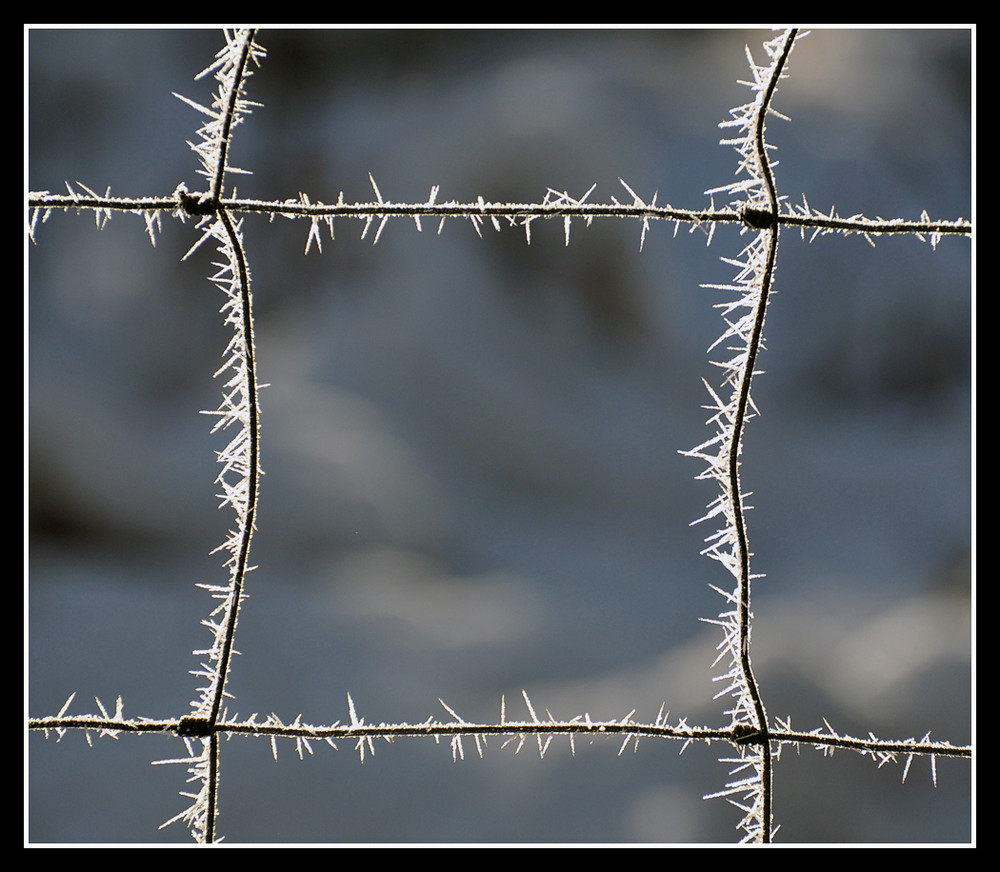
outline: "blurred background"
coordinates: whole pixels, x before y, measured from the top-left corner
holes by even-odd
[[[637,221],[574,222],[568,248],[561,221],[533,223],[530,247],[519,228],[476,232],[468,222],[389,221],[376,247],[360,222],[344,220],[305,256],[308,222],[247,216],[243,231],[253,279],[264,479],[231,680],[230,717],[275,714],[319,725],[348,720],[347,693],[368,723],[449,718],[438,698],[470,721],[526,717],[522,688],[540,713],[652,721],[663,703],[672,723],[728,726],[728,697],[714,701],[715,618],[732,579],[699,551],[715,526],[688,526],[717,494],[698,462],[677,454],[708,439],[703,380],[721,381],[705,352],[725,327],[714,306],[728,296],[699,284],[728,282],[747,236],[721,226],[713,237],[654,223],[640,253]],[[915,238],[807,237],[783,232],[759,375],[741,469],[756,573],[752,657],[770,717],[860,735],[971,740],[971,240],[953,237],[933,249]],[[53,213],[27,252],[28,367],[27,707],[32,716],[55,714],[74,691],[73,714],[123,699],[126,716],[175,717],[188,711],[212,600],[195,583],[226,583],[218,547],[234,520],[213,495],[223,435],[208,435],[223,385],[212,378],[228,340],[209,245],[181,263],[199,233],[166,216],[154,249],[138,216],[118,215],[98,232],[91,214]],[[474,200],[540,202],[549,187],[597,202],[632,201],[619,177],[643,198],[690,209],[709,205],[704,192],[733,180],[738,158],[716,125],[750,97],[745,44],[761,62],[768,31],[692,30],[262,30],[268,56],[249,82],[248,97],[263,104],[236,130],[230,163],[254,173],[227,177],[244,197],[371,201],[370,171],[387,201]],[[619,757],[619,742],[553,743],[545,756],[491,739],[484,757],[452,763],[449,744],[416,739],[381,745],[362,765],[349,743],[300,762],[292,744],[234,738],[224,745],[218,828],[229,842],[737,842],[740,812],[722,800],[702,800],[727,782],[726,749],[646,739]],[[796,45],[774,105],[792,121],[769,120],[779,194],[825,211],[911,219],[971,217],[971,35],[969,30],[816,30]],[[64,192],[64,180],[122,196],[204,189],[189,147],[203,118],[170,92],[208,103],[215,81],[192,81],[223,44],[219,30],[27,30],[27,188]],[[854,754],[785,748],[775,772],[775,816],[781,842],[967,842],[972,836],[972,766],[939,759],[935,790],[928,760],[882,768]],[[28,736],[27,839],[39,842],[188,842],[184,825],[156,828],[187,806],[184,768],[149,763],[184,754],[182,742],[164,735],[94,741],[72,732],[61,741]]]

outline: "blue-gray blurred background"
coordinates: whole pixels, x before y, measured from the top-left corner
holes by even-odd
[[[526,716],[522,688],[540,713],[652,721],[663,703],[672,723],[728,725],[712,669],[723,599],[708,586],[732,583],[720,565],[698,555],[713,526],[688,526],[717,494],[698,462],[677,454],[707,439],[704,379],[721,379],[705,352],[725,326],[713,305],[728,298],[699,284],[728,282],[747,235],[722,226],[713,237],[653,224],[640,254],[638,222],[574,222],[568,248],[560,221],[533,223],[530,247],[519,229],[475,231],[468,222],[389,221],[375,247],[359,221],[337,221],[334,240],[304,256],[308,222],[247,216],[243,225],[254,290],[264,476],[228,712],[327,723],[347,720],[347,693],[367,722],[448,718],[438,698],[471,721]],[[971,240],[947,238],[935,250],[914,238],[801,238],[782,233],[776,279],[742,467],[755,565],[753,659],[770,717],[860,735],[971,740]],[[223,385],[212,378],[228,340],[208,245],[182,263],[197,231],[166,216],[154,249],[138,216],[117,215],[99,232],[92,214],[53,213],[27,254],[29,486],[27,699],[30,715],[55,714],[74,690],[73,714],[123,698],[126,716],[175,717],[188,711],[211,598],[195,583],[226,583],[217,547],[234,521],[213,496],[223,435],[208,435]],[[230,162],[254,174],[228,177],[241,197],[373,200],[369,171],[386,200],[420,203],[439,184],[438,200],[541,201],[549,187],[598,202],[631,201],[618,178],[647,200],[700,209],[707,190],[733,181],[738,159],[716,125],[750,97],[745,45],[762,61],[766,30],[263,30],[258,39],[269,53],[247,91],[261,106],[236,131]],[[545,757],[490,740],[485,755],[453,764],[449,744],[417,739],[381,745],[362,765],[349,743],[300,761],[292,745],[236,738],[223,746],[219,828],[229,842],[736,842],[739,812],[722,800],[702,800],[727,782],[726,749],[646,739],[619,757],[619,742],[553,743]],[[797,44],[774,105],[792,121],[769,120],[779,194],[848,216],[971,218],[972,36],[969,30],[817,30]],[[223,43],[217,30],[28,30],[28,189],[58,192],[77,180],[102,193],[164,195],[203,184],[189,147],[203,118],[170,92],[209,102],[214,81],[192,81]],[[785,748],[775,772],[775,816],[782,842],[963,842],[972,838],[972,766],[939,759],[935,790],[928,760],[882,768],[852,753]],[[61,741],[29,735],[27,838],[40,842],[188,841],[183,825],[156,829],[184,807],[185,769],[149,762],[182,755],[183,743],[164,735],[87,741],[76,732]]]

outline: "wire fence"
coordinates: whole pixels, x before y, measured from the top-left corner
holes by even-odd
[[[608,514],[614,509],[616,484],[621,481],[623,472],[629,498],[621,497],[621,502],[630,503],[639,495],[638,505],[632,504],[628,533],[605,549],[597,548],[580,554],[580,563],[575,567],[572,560],[560,571],[565,573],[567,589],[582,578],[604,576],[603,582],[586,584],[588,597],[595,597],[593,612],[580,603],[583,598],[568,596],[555,622],[572,621],[573,609],[578,610],[578,623],[585,626],[601,613],[606,619],[613,611],[607,607],[633,595],[641,601],[646,596],[643,586],[622,585],[619,570],[615,570],[613,557],[621,549],[627,550],[633,537],[647,535],[642,532],[642,525],[634,523],[636,518],[643,518],[651,528],[656,526],[656,503],[644,503],[651,492],[663,487],[659,478],[648,489],[641,487],[642,469],[629,469],[627,465],[611,460],[606,481],[601,482],[600,477],[578,484],[579,470],[587,467],[589,456],[599,456],[602,437],[628,429],[620,424],[602,429],[602,422],[583,421],[572,405],[559,411],[566,417],[563,437],[540,445],[531,441],[523,443],[522,453],[537,454],[538,460],[521,465],[517,461],[501,455],[499,459],[481,463],[480,468],[473,473],[487,483],[483,489],[498,489],[497,481],[504,498],[498,501],[472,497],[460,489],[443,499],[440,494],[441,477],[437,482],[438,493],[435,493],[434,473],[408,462],[407,446],[395,441],[392,423],[379,420],[378,410],[373,405],[355,402],[351,404],[350,398],[314,391],[311,393],[300,385],[297,400],[311,409],[317,416],[309,419],[309,432],[319,433],[319,425],[325,420],[333,425],[324,438],[333,437],[339,450],[353,462],[331,460],[321,442],[304,438],[300,432],[297,441],[281,442],[288,434],[276,436],[279,449],[299,454],[311,460],[302,468],[323,470],[322,481],[316,487],[323,490],[341,489],[351,496],[338,505],[328,505],[326,511],[315,506],[287,522],[301,536],[309,530],[326,531],[314,534],[324,536],[331,541],[331,552],[337,555],[336,568],[325,576],[337,592],[334,598],[361,619],[361,625],[376,619],[387,621],[388,627],[400,622],[404,628],[426,634],[442,651],[477,649],[484,660],[473,659],[473,673],[481,684],[488,684],[483,677],[490,673],[487,663],[496,657],[496,649],[506,642],[507,656],[527,656],[531,647],[517,640],[523,635],[545,635],[549,631],[541,628],[548,625],[543,620],[539,626],[536,615],[541,606],[524,585],[524,576],[486,570],[492,564],[502,566],[502,548],[482,544],[478,560],[478,584],[456,587],[453,573],[460,564],[462,550],[446,544],[448,526],[435,523],[441,502],[449,502],[452,514],[464,504],[475,522],[467,526],[469,541],[489,542],[490,537],[501,531],[507,536],[521,536],[520,549],[542,549],[540,531],[544,524],[533,529],[532,514],[537,496],[541,492],[548,494],[548,499],[555,493],[555,518],[569,517],[578,506],[591,503],[593,500],[608,502]],[[54,212],[69,209],[89,212],[102,227],[115,211],[136,211],[144,218],[144,229],[153,240],[166,233],[169,218],[183,218],[185,223],[198,224],[205,231],[204,240],[221,246],[222,270],[215,274],[229,294],[231,322],[237,328],[235,344],[230,346],[237,356],[229,359],[236,377],[225,392],[231,398],[222,406],[224,422],[230,419],[239,426],[241,423],[253,434],[256,431],[256,384],[248,387],[248,374],[254,370],[255,347],[266,357],[267,342],[239,344],[250,334],[248,261],[254,272],[255,292],[269,282],[260,280],[256,272],[255,250],[267,246],[250,236],[250,222],[257,219],[249,213],[270,213],[273,222],[296,216],[300,227],[303,221],[309,222],[304,244],[307,255],[314,249],[327,248],[324,258],[336,255],[348,234],[343,229],[344,219],[358,219],[364,223],[361,236],[366,242],[378,241],[380,254],[388,246],[387,237],[402,218],[426,234],[431,229],[439,238],[448,238],[450,218],[473,223],[476,233],[484,236],[483,245],[489,245],[490,234],[501,231],[498,238],[507,238],[511,228],[536,250],[541,240],[548,250],[556,243],[548,229],[554,224],[560,232],[557,237],[570,252],[584,234],[583,246],[590,246],[589,234],[595,233],[595,226],[614,217],[617,222],[638,227],[638,233],[632,234],[632,244],[643,251],[634,257],[648,258],[652,244],[668,236],[661,229],[665,225],[675,235],[693,230],[703,241],[716,235],[716,225],[738,228],[751,237],[757,234],[758,239],[775,236],[775,226],[783,228],[782,238],[788,238],[789,231],[808,228],[809,234],[852,230],[873,240],[882,234],[917,234],[931,242],[934,249],[954,244],[944,238],[952,235],[971,235],[971,223],[961,219],[932,220],[923,208],[909,221],[838,216],[833,208],[815,209],[802,196],[801,201],[787,200],[777,214],[759,199],[751,199],[748,206],[729,202],[737,192],[720,192],[726,202],[716,206],[714,199],[708,208],[686,209],[656,203],[659,195],[639,193],[639,185],[620,179],[621,190],[610,201],[595,202],[593,188],[579,192],[552,188],[538,203],[496,202],[479,197],[467,200],[451,199],[436,185],[423,200],[411,200],[403,203],[391,202],[388,186],[376,181],[375,172],[367,176],[371,191],[367,200],[348,200],[341,194],[333,203],[319,203],[300,191],[297,196],[271,200],[222,196],[222,173],[217,170],[231,163],[227,151],[232,140],[234,149],[244,131],[249,130],[257,120],[256,114],[245,117],[244,123],[232,127],[233,113],[226,102],[226,77],[222,79],[219,93],[220,100],[217,119],[209,118],[210,129],[202,137],[202,142],[209,144],[200,152],[209,184],[198,187],[191,183],[174,188],[172,195],[137,199],[112,198],[110,192],[102,194],[83,183],[67,184],[67,194],[38,193],[29,195],[29,234],[40,244],[55,223]],[[214,794],[219,783],[217,765],[221,757],[222,762],[230,759],[230,744],[224,743],[220,755],[217,738],[220,732],[231,735],[249,733],[271,737],[271,745],[277,749],[275,744],[276,733],[301,754],[311,752],[310,742],[325,740],[354,744],[364,760],[376,749],[374,738],[431,734],[451,746],[451,755],[456,758],[468,756],[473,750],[482,750],[481,742],[507,744],[512,740],[516,747],[526,742],[536,744],[539,751],[546,751],[553,733],[569,737],[572,747],[599,734],[614,734],[620,738],[614,751],[630,750],[643,738],[642,747],[635,756],[640,759],[649,751],[651,740],[642,737],[673,737],[685,740],[728,740],[731,755],[735,752],[742,759],[746,750],[763,749],[759,734],[747,728],[747,712],[737,705],[737,715],[729,718],[720,702],[715,719],[699,715],[699,706],[704,706],[704,698],[679,716],[667,714],[667,709],[677,712],[673,698],[664,691],[651,712],[638,716],[635,710],[626,715],[627,710],[642,700],[633,700],[629,706],[609,719],[608,715],[595,714],[566,719],[566,715],[554,717],[546,709],[556,710],[545,700],[546,710],[531,703],[539,698],[536,691],[512,693],[507,679],[500,685],[504,701],[499,721],[495,714],[475,718],[440,690],[445,700],[440,714],[416,721],[406,705],[401,706],[402,713],[394,714],[390,710],[385,716],[386,721],[377,727],[362,720],[368,706],[356,708],[354,698],[348,697],[347,712],[340,711],[344,708],[343,693],[335,692],[340,700],[333,709],[327,699],[323,708],[330,713],[329,719],[324,718],[328,726],[303,726],[299,718],[263,714],[246,718],[232,713],[232,703],[224,705],[219,688],[238,686],[238,678],[234,678],[235,685],[228,684],[229,652],[223,649],[235,640],[235,610],[231,608],[212,620],[218,630],[216,647],[208,654],[203,642],[194,645],[204,651],[209,665],[203,678],[208,681],[199,703],[186,716],[175,715],[166,719],[144,715],[139,719],[126,718],[112,708],[105,707],[89,721],[70,714],[73,709],[63,707],[55,719],[33,719],[32,727],[56,732],[74,726],[91,732],[172,732],[187,739],[194,775],[203,783],[204,794],[196,794],[189,821],[197,837],[215,840],[214,821],[217,800],[221,803],[223,819],[227,819],[225,800],[230,774],[225,762],[222,765],[222,799]],[[579,308],[575,313],[564,302],[541,294],[542,309],[532,293],[530,279],[520,282],[529,289],[516,288],[516,293],[508,292],[504,303],[521,312],[516,316],[527,320],[541,316],[543,323],[539,327],[546,331],[545,342],[580,343],[580,336],[598,329],[612,328],[610,338],[605,332],[587,350],[592,357],[595,346],[600,352],[620,355],[618,361],[602,372],[600,367],[591,373],[591,386],[599,392],[601,381],[608,379],[608,372],[621,365],[621,347],[631,344],[643,345],[635,339],[636,325],[649,319],[637,318],[630,312],[630,298],[620,276],[596,273],[595,284],[599,287],[591,292],[586,282],[568,282],[568,284],[581,284],[580,299],[573,301]],[[945,634],[955,634],[959,638],[969,630],[961,611],[961,599],[955,602],[946,585],[943,591],[939,582],[932,585],[932,596],[888,590],[882,599],[882,609],[868,612],[866,608],[860,612],[866,626],[876,636],[880,623],[890,623],[900,610],[916,622],[907,626],[921,626],[921,619]],[[247,500],[256,493],[256,485],[245,487],[245,472],[256,468],[256,446],[245,439],[234,439],[230,453],[222,458],[236,471],[231,480],[223,477],[223,497],[237,508],[244,519],[249,511],[249,521],[229,535],[234,568],[232,579],[241,586],[246,562],[247,531],[251,527],[256,506],[248,508]],[[522,407],[506,411],[501,403],[493,415],[488,415],[490,405],[504,396],[503,390],[492,394],[492,399],[484,403],[481,398],[472,402],[476,412],[461,424],[467,431],[459,435],[477,447],[475,452],[487,456],[493,443],[509,452],[519,440],[504,433],[508,428],[516,433],[519,421],[531,420],[523,416],[527,410]],[[855,741],[848,735],[851,733],[851,726],[825,723],[819,727],[815,712],[807,716],[812,720],[806,732],[796,732],[791,725],[794,713],[780,705],[776,708],[784,713],[768,721],[768,749],[777,753],[784,742],[810,741],[821,734],[826,747],[851,746]],[[947,744],[925,745],[922,749],[914,744],[920,737],[889,740],[886,746],[869,737],[858,740],[866,751],[882,760],[885,754],[909,764],[911,752],[921,751],[940,764],[940,757],[971,756],[969,747],[954,747]],[[417,423],[427,424],[426,407],[433,403],[433,366],[417,367],[414,373],[419,384],[410,384],[399,409],[414,411]],[[294,681],[301,680],[313,686],[306,695],[310,699],[328,696],[317,688],[330,686],[331,678],[318,680],[310,674],[301,661],[280,669],[283,654],[277,652],[273,638],[260,655],[278,672],[294,676]],[[890,671],[889,664],[894,662],[877,645],[886,645],[884,636],[879,644],[868,638],[854,639],[859,675],[871,678],[873,673]],[[603,643],[588,646],[584,656],[589,659],[590,690],[602,683],[594,680],[594,670],[601,668],[602,657],[608,657],[604,667],[611,668],[624,657],[634,635],[643,628],[633,625],[622,637],[627,644],[619,643],[616,652],[603,655]],[[676,804],[676,797],[669,789],[646,789],[645,793],[635,793],[632,804],[636,820],[658,807],[661,819],[671,815],[666,812]],[[429,308],[425,298],[417,301],[419,305],[407,307],[406,297],[392,301],[402,308],[388,315],[392,321],[405,323],[408,318],[428,318],[428,313],[434,313],[436,300],[441,300],[441,305],[449,305],[444,299],[447,290],[443,287],[432,288]],[[265,616],[277,617],[268,610],[278,603],[295,616],[287,623],[277,621],[277,634],[281,639],[290,639],[295,633],[298,619],[305,616],[295,614],[296,596],[287,590],[279,591],[270,606],[265,605]],[[334,358],[349,359],[353,343],[371,342],[384,352],[391,347],[389,336],[385,332],[366,337],[350,337],[335,331],[331,334],[343,347]],[[653,824],[638,837],[640,840],[671,841],[706,840],[690,832],[673,835],[670,824],[663,822],[660,831]],[[379,311],[379,304],[387,302],[382,294],[374,292],[371,302],[356,297],[348,303],[363,310],[353,327],[365,324],[385,311]],[[254,639],[252,625],[246,635],[247,623],[253,620],[242,614],[238,647],[247,653],[235,661],[234,676],[238,676],[254,647],[243,639]],[[944,362],[937,368],[931,367],[938,378],[963,366],[960,350],[957,363],[951,357],[944,355],[941,348],[948,350],[946,342],[927,348]],[[347,834],[319,835],[310,838],[331,841],[366,841],[368,822],[354,824]],[[580,319],[580,310],[588,316],[583,319],[583,332],[568,337],[552,326],[563,322],[559,314],[570,313],[571,318]],[[820,590],[833,599],[849,599],[854,584],[848,580],[821,585]],[[500,605],[496,612],[485,608],[478,600],[468,600],[466,611],[461,610],[465,588],[474,588],[480,597],[498,597]],[[262,436],[264,468],[273,474],[267,460],[269,394],[264,392],[262,401]],[[784,616],[777,632],[788,634],[790,631],[810,633],[801,615]],[[834,643],[828,639],[818,652],[812,668],[821,682],[827,661],[834,662],[828,647]],[[206,580],[223,602],[240,600],[239,588],[227,587],[217,580]],[[628,382],[608,383],[603,398],[605,412],[621,401],[620,388]],[[58,500],[42,505],[46,512],[34,512],[33,519],[41,517],[58,532]],[[562,386],[557,393],[571,383],[559,371],[560,360],[548,361],[544,357],[533,358],[532,363],[538,367],[555,362],[552,377]],[[249,43],[239,33],[230,37],[234,58],[238,48],[249,68],[250,56],[245,52]],[[501,359],[505,368],[504,374],[511,379],[511,384],[517,385],[517,354]],[[416,828],[409,841],[436,840],[434,824]],[[661,610],[659,618],[652,618],[651,625],[659,634],[669,636],[671,620]],[[673,575],[671,567],[684,565],[684,573],[688,572],[686,564],[674,563],[669,556],[657,555],[658,571]],[[139,648],[124,639],[116,653],[116,660],[135,657]],[[747,827],[749,838],[770,840],[771,826],[755,828],[752,822]],[[740,619],[734,624],[723,623],[734,629],[735,636],[727,629],[727,638],[735,639],[750,628],[749,619]],[[787,246],[794,243],[785,242],[779,259],[777,289],[785,289],[784,258]],[[748,819],[771,818],[768,808],[748,805]],[[323,806],[313,798],[293,808],[291,815],[296,819],[306,818],[302,806]],[[345,669],[341,664],[351,658],[334,654],[330,659],[335,663],[334,674],[350,673],[351,666]],[[281,285],[296,285],[300,280],[293,269],[279,274]],[[854,364],[851,353],[840,352],[834,358],[843,368],[849,369]],[[267,550],[260,546],[267,524],[260,522],[260,533],[255,535],[254,554],[262,554]],[[263,573],[248,575],[251,604],[257,599],[256,578],[263,578]],[[794,603],[793,588],[782,588],[775,603]],[[768,638],[766,618],[755,624],[758,643]],[[471,360],[490,360],[494,348],[477,348]],[[147,531],[157,531],[162,519],[158,518],[155,499]],[[909,488],[911,480],[919,478],[917,467],[909,467],[900,475]],[[159,433],[159,441],[163,441],[162,420],[144,428],[150,435]],[[357,269],[356,255],[348,244],[346,270]],[[961,540],[962,522],[966,509],[952,509]],[[878,565],[871,566],[870,555],[864,555],[859,562],[869,565],[871,573],[888,574]],[[626,627],[612,619],[612,626],[601,628],[601,639],[613,636],[615,626]],[[439,458],[443,462],[456,455],[447,444],[441,446]],[[364,670],[375,667],[370,650],[360,657]],[[500,324],[500,343],[518,338],[516,333],[503,330],[503,322]],[[926,386],[934,383],[934,379],[924,380],[916,390],[922,401],[924,392],[934,392]],[[735,261],[747,238],[737,238],[737,247],[726,256]],[[255,100],[256,77],[245,84],[249,100]],[[678,671],[676,661],[661,665],[662,673],[673,675]],[[73,403],[64,398],[59,408],[64,417],[73,411]],[[835,546],[838,536],[820,536],[821,547]],[[735,602],[748,602],[748,588],[741,594],[739,585],[733,596]],[[281,826],[276,824],[273,835],[257,834],[257,838],[282,839]],[[639,644],[652,646],[647,651],[656,651],[663,643],[662,637]],[[266,505],[271,478],[263,480],[262,506]],[[586,261],[584,272],[594,273],[601,259]],[[929,439],[953,439],[952,431],[945,431],[947,435],[930,431]],[[591,698],[606,703],[610,695],[599,688]],[[710,785],[702,793],[716,793],[727,780],[724,774],[714,789]],[[143,612],[157,611],[146,599],[136,605]],[[370,799],[366,808],[376,817],[380,802]],[[610,679],[608,685],[625,690],[630,682]],[[750,785],[750,792],[771,799],[770,785],[763,792]],[[155,323],[138,331],[140,337],[155,334]],[[503,256],[504,251],[493,248],[482,259],[489,261],[490,258]],[[444,562],[428,560],[428,555],[447,555],[450,568]],[[369,395],[377,396],[379,381],[367,383]],[[562,262],[550,267],[542,276],[559,274]],[[309,298],[304,303],[321,311],[325,304]],[[554,831],[544,820],[538,824],[540,832],[550,834]],[[438,350],[447,361],[449,349],[427,349],[423,353],[432,355]],[[941,664],[955,659],[952,650],[939,656]],[[591,399],[583,407],[584,412],[602,408]],[[155,462],[151,459],[161,452],[142,454],[142,461],[147,464]],[[904,663],[921,662],[921,655],[911,653]],[[274,821],[282,816],[271,807],[266,819]],[[176,353],[177,345],[173,341],[164,342],[164,349]],[[201,528],[203,515],[191,518],[191,526]],[[779,193],[783,191],[782,170],[776,170]],[[476,379],[473,371],[468,386],[490,384]],[[584,698],[587,681],[575,692],[578,699]],[[406,701],[407,693],[390,693],[390,698]],[[458,303],[469,314],[469,295]],[[93,519],[98,532],[106,532],[100,518]],[[84,440],[84,453],[100,458],[100,452],[87,450],[87,441]],[[809,836],[789,834],[794,841],[809,841]],[[764,698],[770,699],[768,681],[763,679]],[[533,441],[545,430],[527,430]],[[864,464],[857,464],[859,480],[865,478]],[[750,515],[750,530],[755,533],[756,512]],[[419,445],[421,427],[409,438]],[[962,469],[964,462],[960,454],[951,461]],[[962,291],[962,284],[952,279],[948,286]],[[416,292],[424,290],[420,279],[413,279]],[[203,332],[192,341],[192,346],[200,345],[204,338]],[[137,488],[149,494],[162,493],[155,488]],[[507,706],[519,705],[518,714],[509,714]],[[163,512],[175,495],[166,493]],[[400,753],[399,748],[380,755],[376,759]],[[642,404],[624,408],[631,416]],[[767,64],[758,69],[758,75],[766,78]],[[141,266],[127,280],[145,273]],[[582,711],[591,712],[591,703],[583,702]],[[826,505],[826,497],[817,496],[817,505]],[[131,693],[125,696],[130,711],[133,705]],[[940,812],[931,812],[931,819],[941,821]],[[478,313],[479,318],[490,315],[488,307]],[[878,693],[869,688],[869,699],[876,700]],[[670,647],[670,657],[678,656],[678,648]],[[745,678],[745,670],[736,669],[739,680]],[[126,270],[111,268],[117,278]],[[781,807],[778,805],[775,817],[781,823]],[[281,533],[281,519],[273,520],[276,528]],[[625,768],[621,763],[613,763],[608,769]],[[158,354],[155,343],[144,348]],[[560,456],[569,452],[569,460],[560,463]],[[697,727],[688,724],[700,722],[714,725]],[[95,464],[95,475],[103,471],[100,463]],[[434,614],[442,615],[440,625],[435,624]],[[716,251],[720,243],[716,238],[710,251]],[[233,692],[240,705],[244,694]],[[786,758],[775,764],[780,773]],[[932,251],[934,258],[941,258],[942,250]],[[789,294],[783,293],[778,299],[782,305]],[[247,242],[244,243],[242,227],[246,224]],[[371,449],[371,459],[364,458],[365,449]],[[877,646],[866,652],[862,643]],[[366,384],[363,376],[356,376],[358,384]],[[893,501],[898,503],[900,491],[893,493]],[[724,581],[708,580],[713,585],[724,585]],[[640,450],[649,451],[649,445],[638,444]],[[607,244],[598,236],[597,248]],[[284,402],[274,390],[276,404]],[[260,334],[260,319],[255,319],[257,333]],[[361,480],[362,472],[371,476],[370,480]],[[914,240],[909,247],[932,248],[918,245]],[[281,299],[270,303],[280,309]],[[696,571],[701,578],[703,570],[700,563]],[[142,682],[156,689],[157,682]],[[493,751],[486,751],[484,759],[489,760]],[[750,430],[763,422],[755,419]],[[713,745],[711,755],[723,746]],[[328,795],[329,802],[337,802],[337,797]],[[676,582],[673,579],[668,586],[676,590]],[[346,655],[352,647],[344,641]],[[520,563],[522,573],[530,564]],[[274,383],[269,371],[263,376]],[[712,659],[701,666],[707,671]],[[272,58],[263,61],[265,71]],[[318,723],[310,713],[305,714],[311,721]],[[32,349],[40,347],[33,337]],[[280,318],[270,312],[268,320]],[[734,771],[746,763],[733,764]],[[962,553],[958,554],[958,566],[961,567]],[[420,352],[410,351],[420,361]],[[149,482],[140,475],[140,485]],[[468,457],[469,452],[457,454],[458,457]],[[306,706],[300,701],[294,704],[304,709]],[[942,290],[939,286],[933,286],[933,293]],[[353,787],[347,795],[357,796]],[[945,840],[962,841],[946,835]],[[543,840],[560,840],[558,835]],[[725,404],[719,401],[725,418]],[[815,610],[814,602],[805,614]],[[46,464],[32,463],[33,469]],[[265,790],[256,788],[254,792],[264,794]],[[280,375],[281,366],[272,367]],[[205,573],[199,568],[196,572],[200,577]],[[903,634],[904,638],[912,635],[912,630]],[[48,639],[41,647],[49,649]],[[746,643],[733,643],[734,649]],[[744,792],[733,794],[739,800]],[[243,399],[232,399],[239,392]],[[227,176],[242,181],[242,176]],[[433,267],[428,267],[428,273],[433,276]],[[484,836],[489,841],[503,840]],[[553,664],[557,675],[560,665]],[[661,700],[665,705],[656,712]],[[885,242],[876,250],[876,258]],[[644,804],[640,800],[644,795],[648,801]],[[593,588],[603,592],[593,595]],[[623,442],[615,443],[620,451]],[[795,71],[789,81],[795,82]],[[76,265],[72,258],[62,257]],[[882,836],[892,842],[893,836]],[[280,330],[275,331],[280,343]],[[293,643],[288,650],[297,650]],[[879,686],[873,679],[872,688]],[[909,249],[905,257],[912,258]],[[500,517],[490,517],[499,511]],[[309,516],[303,526],[303,516]],[[266,561],[260,557],[266,571]],[[773,570],[768,569],[768,575],[773,576]],[[961,710],[956,712],[961,722]],[[496,734],[506,736],[506,742]],[[366,803],[354,803],[364,808]],[[34,371],[35,359],[30,360]],[[675,763],[664,764],[668,769]],[[454,339],[461,342],[461,334]],[[589,526],[594,519],[586,519]],[[842,561],[850,566],[850,559]],[[949,570],[948,578],[955,578]],[[781,663],[779,656],[773,663]],[[892,677],[885,678],[892,685]],[[664,535],[657,529],[656,536]],[[497,620],[498,615],[508,620]],[[65,360],[55,362],[67,365]],[[354,464],[360,453],[360,462]],[[909,336],[920,335],[912,331]],[[658,679],[663,684],[663,674]],[[766,549],[758,548],[765,555]],[[957,314],[961,321],[961,310]],[[608,577],[615,579],[610,583]]]

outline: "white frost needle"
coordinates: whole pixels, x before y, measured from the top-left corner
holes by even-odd
[[[378,187],[370,171],[369,173],[369,178],[373,188],[376,195],[377,200],[380,205],[385,205],[381,195]]]
[[[448,712],[454,718],[457,723],[466,724],[464,723],[468,723],[462,718],[449,706],[441,699],[439,698],[440,703]]]
[[[644,208],[646,207],[646,205],[631,188],[626,182],[619,177],[619,181],[632,196],[634,201],[633,205]]]
[[[529,712],[534,723],[539,724],[540,722],[534,710],[526,692],[527,691],[522,690],[522,694],[527,706]]]
[[[182,95],[172,91],[174,97],[176,97],[198,111],[216,120],[217,116],[218,115],[200,104]]]
[[[75,690],[73,693],[71,693],[62,707],[59,711],[56,716],[57,718],[61,718],[65,713],[68,709],[74,698],[76,694]]]

